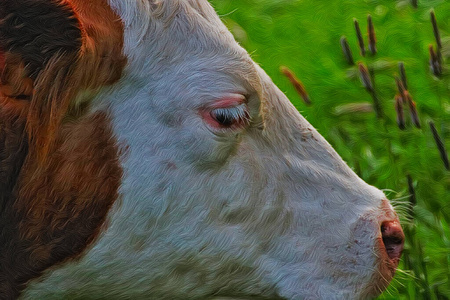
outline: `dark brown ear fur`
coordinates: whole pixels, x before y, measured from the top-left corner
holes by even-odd
[[[0,45],[4,52],[10,52],[20,55],[27,70],[29,77],[35,79],[39,73],[53,56],[58,53],[72,53],[80,50],[82,43],[81,28],[79,22],[71,8],[68,4],[62,1],[11,0],[2,0],[0,7]]]

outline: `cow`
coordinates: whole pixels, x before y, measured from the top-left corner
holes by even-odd
[[[398,217],[383,192],[360,179],[323,138],[300,114],[266,74],[234,39],[207,0],[1,0],[0,9],[0,299],[365,299],[375,297],[387,287],[399,263],[404,237]]]

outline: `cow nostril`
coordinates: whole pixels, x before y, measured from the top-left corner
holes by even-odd
[[[398,221],[386,221],[381,224],[381,233],[384,246],[387,254],[390,259],[395,260],[399,260],[403,250],[404,238],[404,234],[400,225]]]

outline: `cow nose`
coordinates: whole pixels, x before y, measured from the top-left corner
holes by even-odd
[[[382,239],[386,252],[388,256],[393,262],[398,263],[403,250],[404,242],[404,234],[402,229],[398,220],[392,221],[386,221],[381,224],[381,231]]]

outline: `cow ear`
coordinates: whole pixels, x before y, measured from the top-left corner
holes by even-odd
[[[72,8],[68,2],[54,0],[52,1],[38,0],[2,0],[0,4],[0,48],[4,58],[3,67],[6,72],[2,72],[2,84],[13,83],[7,80],[18,80],[16,73],[10,70],[19,67],[25,73],[20,75],[28,77],[34,80],[45,67],[51,58],[58,54],[69,53],[73,53],[79,51],[82,45],[82,32],[81,25]]]
[[[121,21],[104,0],[0,0],[0,96],[12,101],[25,100],[29,101],[26,129],[29,140],[29,153],[35,153],[43,160],[54,142],[63,119],[73,111],[78,102],[82,101],[78,95],[91,95],[86,90],[90,92],[102,86],[110,84],[118,80],[126,61],[122,54],[123,30]],[[87,107],[83,104],[78,107]]]
[[[82,48],[82,29],[81,24],[69,2],[54,0],[2,0],[0,4],[0,93],[3,107],[17,106],[17,102],[29,101],[29,104],[21,104],[20,116],[24,114],[23,110],[28,110],[25,129],[33,148],[45,150],[55,135],[51,133],[57,126],[68,107],[68,102],[56,88],[63,89],[62,83],[76,61]],[[13,110],[8,110],[6,119],[0,122],[9,122],[18,116],[11,115]]]

